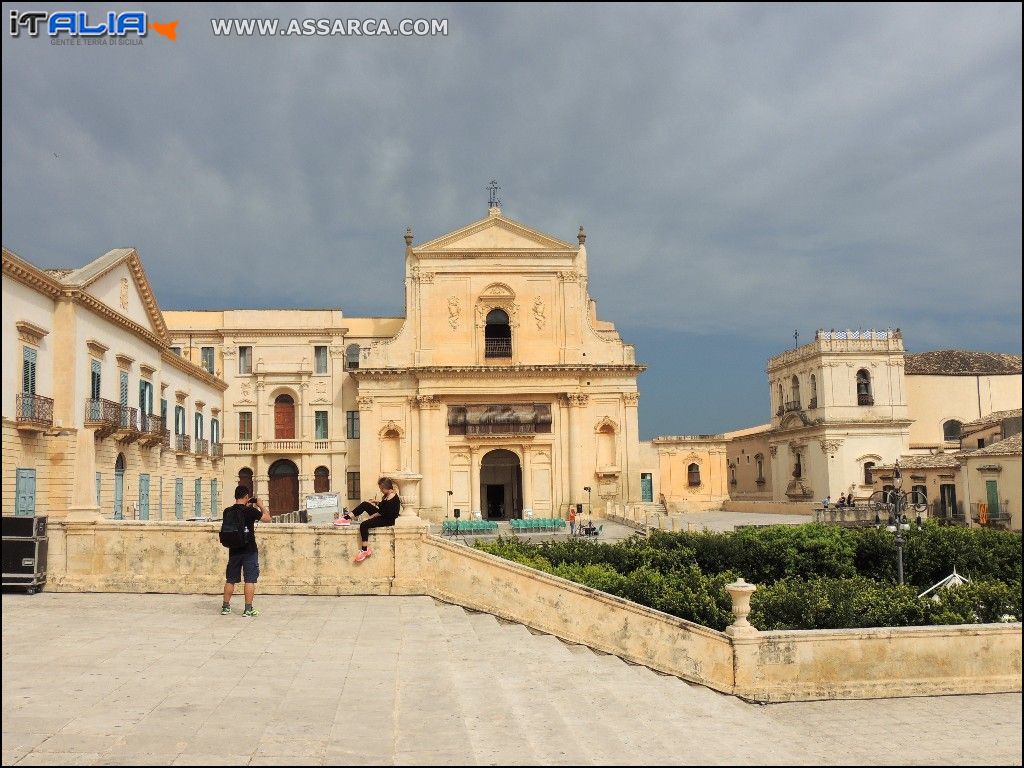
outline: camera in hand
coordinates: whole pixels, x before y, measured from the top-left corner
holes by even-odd
[[[253,497],[252,496],[247,503],[249,505],[254,505],[258,503],[258,502],[257,498]]]

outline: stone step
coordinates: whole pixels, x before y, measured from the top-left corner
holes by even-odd
[[[543,762],[542,756],[535,751],[521,719],[511,716],[515,705],[494,678],[492,649],[482,647],[465,610],[458,606],[438,603],[437,614],[446,631],[447,639],[446,646],[449,650],[451,679],[466,721],[467,740],[474,754],[471,764],[533,765]]]
[[[544,655],[531,653],[532,635],[524,638],[521,625],[500,625],[490,614],[471,614],[467,617],[479,639],[479,647],[493,658],[493,679],[511,703],[510,719],[520,722],[526,735],[526,741],[542,763],[591,765],[622,761],[621,746],[603,736],[600,744],[595,744],[590,735],[579,728],[572,714],[579,705],[578,682],[566,667],[557,662],[550,662]]]

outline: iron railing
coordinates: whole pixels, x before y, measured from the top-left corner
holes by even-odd
[[[801,411],[801,404],[799,400],[792,400],[790,401],[786,401],[785,406],[785,411],[788,412]]]
[[[96,436],[105,437],[110,435],[119,427],[121,419],[121,404],[101,398],[92,398],[85,401],[85,426],[96,429]]]
[[[161,431],[161,436],[160,443],[162,448],[169,449],[171,444],[170,437],[170,433],[169,429],[165,428]]]
[[[857,397],[858,405],[861,406],[874,406],[874,399],[872,395],[868,394],[859,393]]]
[[[123,405],[119,405],[119,411],[118,426],[120,430],[131,431],[140,431],[139,408]]]
[[[177,452],[184,453],[190,452],[191,448],[191,443],[190,436],[186,435],[175,435],[175,448]]]
[[[194,442],[194,453],[197,455],[204,456],[209,455],[209,442],[207,439],[199,438]]]
[[[485,339],[485,357],[490,358],[508,358],[512,357],[512,344],[511,339]]]
[[[210,447],[210,455],[214,458],[223,458],[223,445],[220,443],[212,443]]]
[[[1009,501],[1005,499],[997,502],[994,506],[985,502],[971,502],[971,516],[973,521],[980,524],[995,527],[1007,527],[1011,520],[1011,516]]]
[[[16,400],[17,415],[16,419],[18,424],[45,426],[52,426],[53,420],[53,399],[35,394],[19,393]]]

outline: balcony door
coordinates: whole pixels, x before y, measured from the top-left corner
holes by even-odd
[[[295,440],[295,407],[293,398],[285,393],[275,398],[274,409],[275,439],[282,440],[282,439]]]

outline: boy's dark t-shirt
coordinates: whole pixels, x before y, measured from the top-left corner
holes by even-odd
[[[236,504],[224,510],[224,516],[240,514],[245,526],[252,533],[249,543],[246,547],[233,547],[229,548],[229,555],[247,554],[258,550],[255,537],[255,530],[254,523],[258,521],[262,518],[262,513],[258,508],[253,505],[246,505]]]

